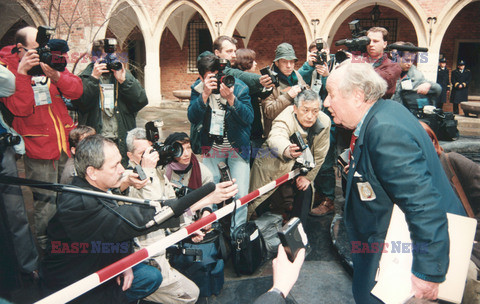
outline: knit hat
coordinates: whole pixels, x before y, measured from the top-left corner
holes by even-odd
[[[51,51],[55,51],[63,53],[66,53],[70,50],[66,41],[61,39],[50,39],[48,43],[47,44],[49,47]]]
[[[276,47],[275,56],[274,62],[280,60],[278,59],[293,60],[298,60],[295,54],[295,52],[292,45],[288,43],[282,43]]]
[[[171,134],[165,139],[164,144],[167,145],[171,145],[176,142],[179,141],[186,140],[184,139],[189,139],[189,136],[184,132],[176,132]]]

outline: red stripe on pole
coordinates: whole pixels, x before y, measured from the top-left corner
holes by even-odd
[[[250,193],[239,199],[243,205],[249,202],[254,199],[260,195],[260,191],[258,189],[256,190],[255,190]]]
[[[98,271],[97,274],[101,283],[108,279],[140,262],[149,257],[148,250],[144,248],[114,263]]]
[[[288,173],[286,174],[285,175],[281,177],[276,180],[276,184],[277,186],[280,185],[289,180],[289,175]]]
[[[200,219],[191,224],[186,227],[185,227],[187,231],[188,235],[198,230],[204,226],[206,226],[206,225],[214,222],[217,218],[216,214],[214,213],[212,213],[207,216]]]

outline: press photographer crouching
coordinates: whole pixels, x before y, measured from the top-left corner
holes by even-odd
[[[50,292],[60,289],[128,255],[132,238],[150,232],[179,223],[178,218],[162,221],[157,217],[163,213],[156,208],[127,204],[120,204],[113,199],[75,193],[63,192],[59,198],[57,212],[48,225],[48,250],[42,265],[42,273],[46,289]],[[121,185],[125,170],[121,164],[121,156],[114,142],[98,134],[87,137],[80,142],[76,150],[75,165],[78,176],[74,177],[71,185],[95,192],[107,193]],[[79,303],[127,303],[141,294],[145,296],[156,290],[162,279],[157,268],[141,263],[134,267],[134,271],[127,270],[122,274],[123,282],[120,287],[121,279],[111,280],[76,299]],[[189,208],[194,211],[202,208],[205,204],[200,201]],[[139,274],[135,273],[135,267],[141,268]],[[153,221],[157,224],[147,229]],[[135,292],[123,292],[133,288]],[[172,209],[176,202],[171,202]],[[145,281],[137,280],[144,277]],[[167,206],[166,201],[161,206]],[[141,286],[148,282],[148,286]]]
[[[258,215],[269,209],[274,213],[283,214],[291,208],[291,216],[299,217],[305,226],[312,198],[312,183],[322,164],[329,148],[331,122],[328,116],[320,110],[319,94],[311,90],[302,90],[295,99],[295,104],[286,108],[273,122],[271,131],[262,148],[271,151],[264,158],[257,154],[251,173],[250,191],[257,189],[287,173],[298,166],[298,160],[305,160],[305,155],[297,144],[291,142],[292,135],[298,132],[303,140],[307,145],[313,156],[314,162],[314,167],[304,175],[298,176],[294,182],[282,184],[273,192],[269,192],[249,204],[249,218],[256,210]],[[303,162],[303,167],[308,164]]]
[[[165,174],[164,164],[167,169],[167,177],[170,166],[176,168],[175,162],[185,160],[192,155],[191,149],[186,141],[189,137],[184,133],[175,133],[171,135],[161,144],[157,142],[153,143],[156,148],[152,147],[151,137],[152,129],[147,130],[140,128],[135,128],[127,133],[127,154],[129,161],[128,179],[132,182],[128,190],[128,196],[146,199],[172,199],[176,197],[174,188]],[[145,299],[159,303],[195,303],[199,295],[199,289],[194,283],[170,265],[163,253],[152,258],[149,263],[161,270],[163,281],[159,289]],[[219,183],[216,190],[210,195],[205,198],[204,208],[197,209],[193,208],[181,217],[181,222],[186,224],[197,218],[211,213],[211,204],[220,202],[235,195],[238,187],[231,182]],[[179,224],[167,227],[170,229],[161,229],[136,238],[136,249],[141,249],[161,239],[173,229],[179,227]],[[186,184],[194,190],[213,180],[210,173],[210,179],[198,181],[196,170],[199,165],[197,160],[197,165],[192,165],[191,182]],[[204,235],[203,231],[199,231],[191,238],[194,243],[202,240]],[[176,145],[181,147],[180,142],[184,147],[179,150],[170,148]],[[159,153],[159,150],[172,150],[172,153]],[[174,156],[176,151],[181,151],[179,158]],[[144,181],[137,179],[144,174]],[[193,218],[195,211],[199,213],[197,217]],[[137,173],[132,172],[135,167]]]

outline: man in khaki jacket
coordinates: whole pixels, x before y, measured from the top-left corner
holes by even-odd
[[[264,134],[267,138],[272,126],[272,122],[284,109],[293,104],[295,98],[301,90],[306,85],[302,77],[298,72],[294,70],[295,63],[297,60],[293,46],[287,43],[283,43],[277,46],[275,53],[276,55],[271,70],[277,74],[278,81],[279,85],[273,88],[273,93],[261,102],[264,122]]]
[[[293,202],[292,216],[296,216],[300,218],[304,225],[309,211],[312,197],[312,183],[326,156],[329,146],[331,121],[328,116],[320,111],[320,103],[318,94],[311,90],[302,90],[295,99],[295,104],[284,109],[273,122],[271,132],[256,158],[251,171],[250,186],[250,192],[276,179],[292,170],[296,158],[302,154],[298,147],[290,142],[290,136],[298,131],[311,150],[316,165],[306,176],[298,176],[293,183],[287,182],[274,191],[261,196],[249,205],[249,217],[258,206],[267,200],[260,210],[270,207],[272,212],[282,214],[288,208],[288,204]],[[262,211],[258,210],[257,214]]]

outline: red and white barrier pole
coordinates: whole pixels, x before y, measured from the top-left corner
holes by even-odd
[[[235,201],[235,204],[230,204],[191,224],[182,228],[176,232],[110,265],[38,301],[34,304],[55,304],[68,302],[114,277],[126,270],[136,265],[144,260],[156,255],[173,245],[184,239],[196,231],[220,219],[233,212],[236,204],[237,208],[249,203],[249,202],[299,175],[299,169],[296,169]]]

